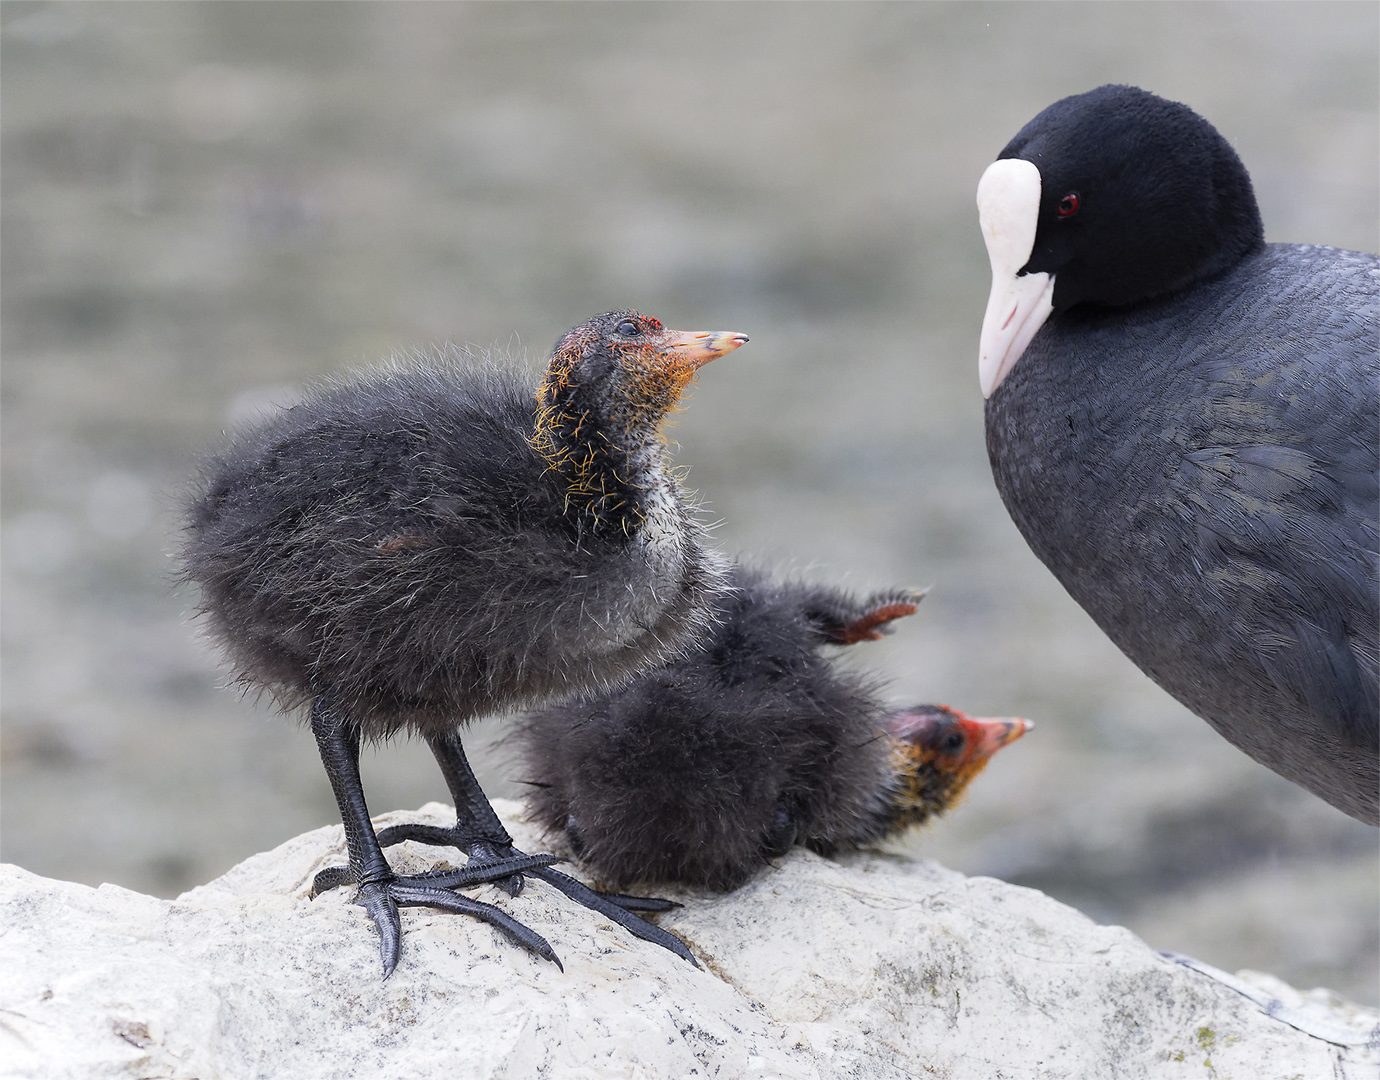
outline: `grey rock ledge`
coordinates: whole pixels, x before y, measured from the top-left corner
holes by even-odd
[[[0,1076],[31,1078],[412,1078],[834,1078],[1101,1078],[1373,1079],[1380,1070],[1380,1014],[1303,995],[1268,977],[1236,977],[1351,1045],[1321,1039],[1269,1015],[1246,992],[1156,953],[1124,928],[1103,926],[1036,891],[955,873],[928,861],[867,853],[832,862],[799,850],[730,896],[667,893],[686,905],[660,919],[689,943],[705,967],[699,971],[534,882],[515,900],[486,885],[471,893],[499,904],[550,939],[566,971],[523,953],[474,920],[422,910],[405,910],[403,960],[391,980],[381,981],[376,935],[345,889],[307,900],[313,873],[344,858],[339,826],[306,833],[169,902],[108,885],[94,889],[0,866]],[[389,854],[398,868],[423,868],[448,852],[406,844]],[[449,825],[450,809],[431,803],[417,812],[380,815],[377,825],[413,820]],[[543,848],[514,803],[498,808],[524,850]]]

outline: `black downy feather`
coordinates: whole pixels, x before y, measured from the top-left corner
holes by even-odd
[[[824,854],[881,837],[897,813],[893,802],[896,774],[884,725],[888,711],[875,678],[838,665],[831,653],[842,643],[860,639],[848,629],[873,611],[894,609],[887,619],[913,611],[920,594],[898,589],[861,599],[831,588],[773,580],[761,572],[738,566],[719,604],[717,625],[698,650],[662,666],[624,688],[519,717],[512,740],[522,761],[515,775],[531,783],[530,808],[544,827],[565,835],[576,854],[613,886],[639,881],[675,881],[722,890],[731,889],[798,842]]]

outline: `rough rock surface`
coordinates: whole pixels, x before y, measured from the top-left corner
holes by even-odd
[[[381,981],[376,935],[345,889],[307,900],[312,874],[343,859],[342,829],[332,826],[299,837],[174,900],[44,879],[6,865],[0,879],[0,1076],[76,1078],[426,1077],[475,1078],[709,1077],[1202,1078],[1374,1078],[1380,1062],[1375,1013],[1334,1009],[1318,1021],[1329,1042],[1272,1017],[1242,992],[1161,957],[1123,928],[1102,926],[1035,891],[954,873],[931,863],[868,853],[834,862],[799,851],[734,894],[718,897],[678,894],[685,907],[661,919],[689,942],[705,967],[699,970],[573,904],[539,881],[514,900],[485,885],[475,893],[508,909],[552,940],[566,970],[531,957],[472,920],[425,911],[404,911],[404,956],[392,979]],[[382,815],[379,825],[408,820],[449,823],[450,809],[432,803],[418,812]],[[392,850],[395,866],[427,866],[439,853],[408,844]],[[498,808],[525,849],[542,847],[511,803]],[[1255,984],[1306,1009],[1311,1004],[1289,988],[1257,975]]]

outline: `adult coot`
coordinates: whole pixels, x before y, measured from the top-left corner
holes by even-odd
[[[474,880],[501,880],[515,896],[526,871],[690,959],[682,942],[549,868],[552,857],[529,858],[516,851],[470,772],[456,729],[475,716],[614,685],[667,658],[706,630],[727,563],[711,551],[671,470],[659,426],[699,367],[748,340],[735,333],[678,333],[635,311],[617,311],[576,327],[559,340],[536,392],[519,374],[449,355],[394,366],[355,381],[326,387],[239,439],[208,464],[189,507],[184,569],[200,587],[209,626],[246,684],[268,690],[284,709],[309,705],[311,724],[345,824],[349,865],[320,874],[314,891],[349,882],[381,933],[385,978],[399,959],[399,906],[427,905],[480,917],[544,957],[556,959],[546,941],[499,909],[450,891]],[[361,739],[383,739],[403,730],[419,732],[432,746],[456,801],[458,822],[442,838],[470,854],[465,869],[407,877],[392,873],[370,824],[356,763]]]
[[[1120,648],[1153,679],[1252,757],[1363,821],[1380,825],[1380,725],[1377,721],[1377,526],[1378,263],[1374,255],[1306,245],[1266,244],[1249,176],[1223,136],[1187,107],[1129,86],[1107,86],[1056,102],[1022,129],[980,180],[977,203],[995,278],[981,333],[980,366],[990,460],[1003,501],[1034,551]]]
[[[1024,720],[975,720],[938,705],[888,712],[871,678],[836,666],[830,647],[878,637],[888,622],[914,611],[920,595],[906,591],[881,592],[861,600],[835,589],[775,580],[740,566],[719,605],[719,621],[700,649],[668,663],[619,690],[534,712],[519,721],[515,734],[535,820],[566,837],[573,851],[610,885],[663,880],[722,890],[735,888],[770,860],[800,843],[824,854],[873,841],[923,822],[951,806],[996,750],[1022,735],[1028,726]]]

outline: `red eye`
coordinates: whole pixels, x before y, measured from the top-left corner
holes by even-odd
[[[1072,216],[1078,211],[1080,204],[1079,195],[1075,192],[1070,192],[1063,197],[1056,206],[1056,215],[1061,218],[1066,218]]]

